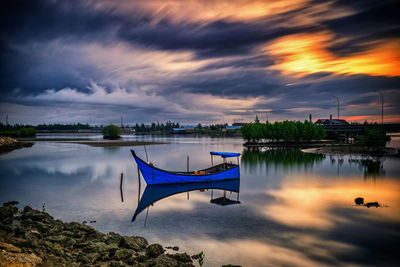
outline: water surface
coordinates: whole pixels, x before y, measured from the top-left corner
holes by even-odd
[[[149,160],[155,163],[157,167],[172,170],[186,170],[186,157],[190,156],[190,169],[204,168],[210,165],[209,150],[243,153],[240,162],[241,177],[239,194],[226,192],[227,199],[240,200],[240,204],[222,206],[210,203],[211,193],[215,199],[224,195],[222,190],[197,190],[180,193],[156,202],[138,215],[134,222],[130,222],[138,204],[138,187],[137,170],[128,147],[114,148],[103,148],[74,144],[38,142],[32,147],[18,150],[0,156],[0,201],[18,200],[23,206],[28,204],[37,209],[42,209],[43,202],[47,211],[57,218],[67,221],[96,221],[92,226],[103,232],[113,231],[126,235],[142,235],[152,243],[158,242],[164,245],[177,245],[190,254],[205,252],[205,267],[231,263],[247,266],[269,266],[284,265],[291,266],[354,265],[389,266],[398,263],[397,250],[400,238],[400,159],[345,156],[329,156],[306,154],[298,151],[276,150],[244,150],[241,139],[231,138],[191,138],[185,137],[125,136],[126,139],[135,139],[171,142],[163,145],[146,146]],[[366,202],[377,201],[385,207],[369,208],[354,205],[355,197],[363,197]],[[124,201],[121,203],[120,186],[120,173],[124,173],[123,191]],[[141,158],[146,158],[143,147],[133,147]],[[145,183],[142,179],[141,194],[145,188]]]

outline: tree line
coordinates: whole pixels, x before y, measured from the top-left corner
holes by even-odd
[[[326,135],[326,133],[322,126],[314,124],[308,121],[301,122],[299,121],[288,121],[286,120],[282,122],[266,123],[247,123],[242,126],[241,131],[243,139],[249,142],[257,143],[261,141],[283,141],[287,142],[294,141],[304,141],[319,140],[323,139]]]

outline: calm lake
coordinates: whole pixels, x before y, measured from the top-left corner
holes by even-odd
[[[125,139],[169,142],[169,144],[146,146],[149,160],[159,168],[186,171],[186,157],[190,157],[190,169],[200,169],[210,166],[210,151],[241,152],[239,194],[226,191],[226,197],[239,203],[224,206],[210,203],[211,198],[223,197],[224,190],[193,189],[189,194],[185,192],[161,199],[143,210],[132,223],[131,221],[137,207],[139,190],[136,165],[133,160],[129,147],[113,148],[102,148],[83,145],[45,142],[37,142],[33,147],[17,150],[0,156],[0,202],[18,200],[21,207],[28,205],[41,210],[44,203],[46,211],[56,218],[66,221],[97,221],[89,224],[103,232],[117,232],[124,235],[139,235],[147,238],[150,243],[160,243],[166,246],[179,246],[181,250],[195,255],[201,251],[205,253],[205,266],[218,266],[231,263],[246,266],[315,266],[342,265],[393,266],[399,263],[400,217],[400,160],[396,158],[380,158],[348,156],[329,156],[306,154],[299,151],[283,150],[246,150],[241,139],[229,138],[155,137],[149,136],[124,136]],[[363,197],[366,202],[379,202],[383,208],[355,206],[355,197]],[[144,147],[132,147],[140,158],[146,158]],[[120,192],[120,174],[124,173],[123,188],[123,203]],[[399,137],[395,137],[391,143],[399,148]],[[145,190],[146,183],[142,179],[140,191],[142,195]]]

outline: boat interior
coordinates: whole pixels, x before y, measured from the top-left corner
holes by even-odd
[[[231,163],[230,163],[221,163],[221,164],[210,167],[205,169],[187,172],[173,172],[177,174],[190,175],[208,175],[221,172],[235,167],[239,165]]]

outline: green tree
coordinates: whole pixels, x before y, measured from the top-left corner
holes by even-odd
[[[386,144],[387,139],[386,134],[386,133],[377,129],[373,128],[365,128],[364,130],[364,134],[360,139],[359,144],[363,146],[370,147],[384,147]]]
[[[122,131],[121,132],[121,128],[115,125],[112,124],[104,127],[103,127],[102,131],[104,138],[118,138]]]

